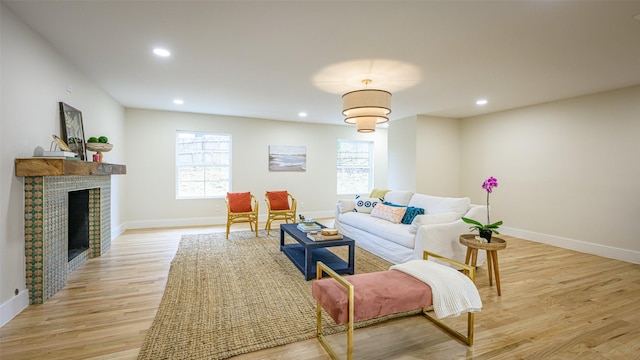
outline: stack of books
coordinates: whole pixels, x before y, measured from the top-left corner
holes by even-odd
[[[314,234],[308,233],[307,236],[310,239],[314,241],[338,240],[344,239],[342,234],[328,235],[323,235],[320,233]]]
[[[315,223],[300,223],[297,225],[297,229],[301,231],[306,233],[313,232],[317,232],[321,230],[321,226],[319,224]]]
[[[60,159],[75,160],[79,160],[76,153],[68,151],[43,151],[41,157],[50,158]]]

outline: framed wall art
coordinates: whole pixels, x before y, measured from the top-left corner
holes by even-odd
[[[273,145],[269,145],[269,171],[306,171],[306,146]]]
[[[62,133],[62,138],[66,143],[72,152],[76,153],[79,159],[85,161],[87,160],[86,149],[86,142],[83,127],[82,112],[71,106],[60,101],[59,105],[60,109],[60,113]]]

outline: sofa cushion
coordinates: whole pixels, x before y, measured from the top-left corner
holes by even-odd
[[[355,207],[354,211],[367,214],[371,213],[372,210],[377,204],[382,202],[383,201],[379,198],[368,198],[360,196],[361,195],[356,195]]]
[[[400,224],[395,224],[379,218],[373,217],[369,214],[364,214],[356,212],[347,212],[340,215],[340,222],[347,225],[369,233],[376,236],[380,237],[408,248],[414,248],[415,235],[409,232],[410,225]],[[366,241],[366,239],[357,239],[357,241]]]
[[[405,213],[407,209],[406,207],[399,207],[391,206],[383,204],[379,204],[375,206],[371,212],[371,216],[383,219],[391,222],[397,224],[401,222]]]
[[[470,198],[466,197],[462,198],[456,198],[432,196],[423,194],[414,194],[409,202],[408,206],[420,207],[425,209],[426,214],[435,214],[439,213],[452,212],[456,213],[459,218],[465,215],[470,208]]]
[[[420,215],[416,216],[411,224],[409,231],[412,233],[416,233],[418,228],[423,225],[428,225],[443,224],[453,222],[459,219],[455,212],[447,212],[445,213],[432,214]]]
[[[432,290],[430,286],[410,275],[394,270],[360,274],[345,277],[354,287],[354,321],[365,320],[382,316],[421,308],[432,304]],[[331,277],[312,282],[312,295],[337,324],[344,324],[348,322],[348,294],[344,287]]]
[[[414,192],[406,191],[390,191],[386,193],[384,197],[384,201],[392,203],[398,205],[406,206],[409,205],[409,202],[412,197],[413,193]]]

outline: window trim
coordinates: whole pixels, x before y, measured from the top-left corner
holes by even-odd
[[[179,179],[179,170],[180,166],[186,166],[179,163],[178,160],[179,156],[178,151],[178,138],[179,134],[192,134],[196,136],[199,134],[206,135],[218,135],[227,137],[229,145],[228,154],[229,158],[228,171],[228,191],[231,192],[232,188],[232,135],[229,133],[206,131],[176,130],[175,147],[175,170],[174,168],[175,176],[175,200],[197,200],[216,199],[225,198],[226,194],[208,196],[204,194],[201,196],[180,196],[179,191],[181,183]],[[211,165],[204,165],[207,166],[221,166],[216,164]]]
[[[341,143],[363,143],[368,145],[368,162],[369,166],[368,167],[370,172],[369,181],[367,185],[368,190],[366,190],[366,194],[370,193],[373,187],[375,170],[374,172],[374,149],[375,143],[371,140],[362,140],[342,139],[338,139],[338,145]],[[349,193],[342,193],[339,191],[338,180],[338,175],[336,178],[336,189],[337,195],[349,195],[362,194],[365,192]],[[336,175],[341,167],[338,163],[337,162],[336,165]],[[339,153],[338,149],[336,149],[336,162],[338,161]]]

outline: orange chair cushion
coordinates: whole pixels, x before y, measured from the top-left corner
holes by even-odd
[[[251,197],[250,192],[242,192],[240,193],[227,193],[227,197],[229,204],[230,211],[233,213],[250,212],[252,211],[251,202]]]
[[[271,210],[289,210],[290,208],[288,197],[288,191],[267,191],[267,196],[269,200]]]

